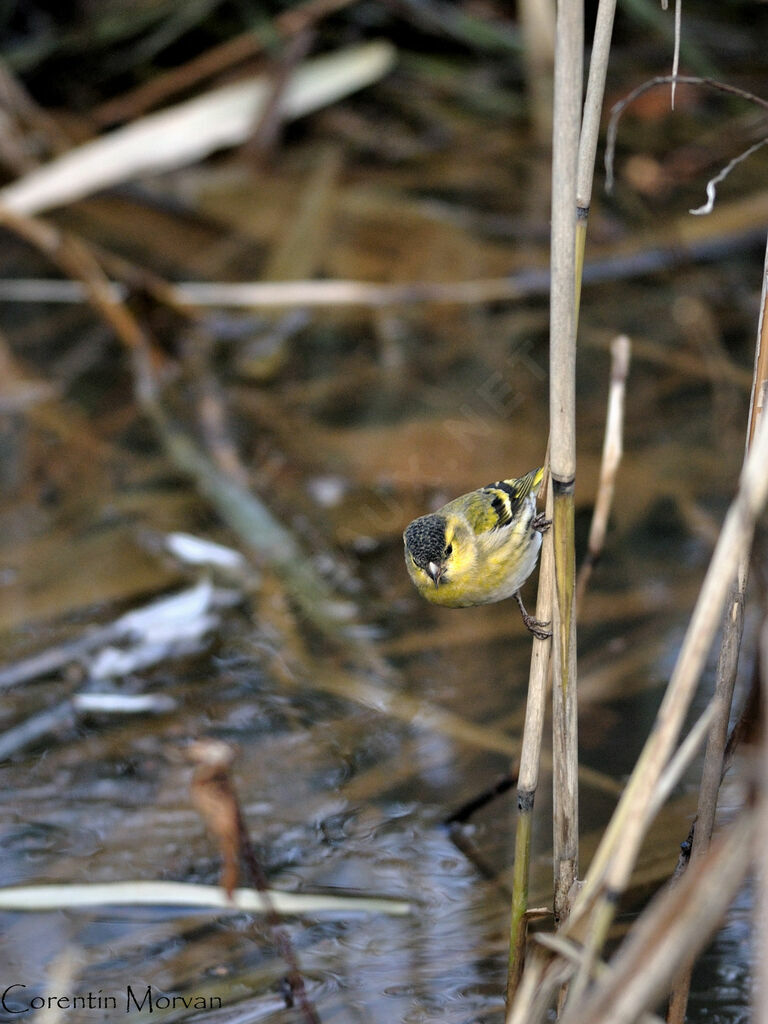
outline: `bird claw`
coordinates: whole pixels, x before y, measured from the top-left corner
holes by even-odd
[[[552,638],[552,632],[546,628],[550,625],[550,621],[542,621],[537,619],[526,612],[523,615],[523,622],[532,635],[541,640],[546,640]]]
[[[539,620],[529,614],[526,610],[518,590],[514,595],[520,609],[523,621],[527,629],[537,638],[541,640],[546,640],[552,637],[552,632],[546,629],[551,623]]]
[[[551,525],[552,521],[546,517],[545,513],[540,512],[532,519],[531,523],[532,529],[542,534],[548,531]]]

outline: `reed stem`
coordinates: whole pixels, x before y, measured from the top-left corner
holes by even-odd
[[[567,918],[570,892],[578,871],[578,828],[576,670],[576,643],[574,609],[575,564],[574,541],[575,431],[575,364],[577,315],[575,199],[581,113],[583,40],[583,9],[580,3],[559,3],[557,13],[555,62],[554,118],[552,174],[552,224],[550,338],[550,433],[553,500],[553,541],[556,596],[553,605],[554,905],[556,922]]]
[[[540,759],[549,672],[551,663],[551,640],[538,641],[533,644],[517,792],[517,805],[518,813],[516,826],[507,993],[507,1006],[511,1005],[523,971],[527,928],[528,890],[533,810],[539,778]],[[553,585],[553,551],[551,537],[546,534],[542,548],[536,616],[541,621],[551,621]],[[552,489],[547,480],[546,516],[552,518]]]

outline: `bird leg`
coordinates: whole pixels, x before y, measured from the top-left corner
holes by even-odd
[[[519,606],[524,624],[531,633],[540,640],[545,640],[551,638],[552,634],[547,628],[550,624],[537,619],[526,611],[519,590],[513,595]]]
[[[531,525],[532,529],[542,534],[547,532],[552,523],[552,519],[547,519],[545,513],[540,512],[531,520]]]

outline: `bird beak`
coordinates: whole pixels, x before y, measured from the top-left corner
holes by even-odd
[[[434,562],[429,562],[427,568],[427,572],[437,588],[439,584],[444,571],[444,567]]]

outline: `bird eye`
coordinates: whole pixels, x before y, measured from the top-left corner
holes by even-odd
[[[445,549],[445,553],[444,551],[445,556],[450,556],[452,552],[453,549],[452,544],[448,544]]]

